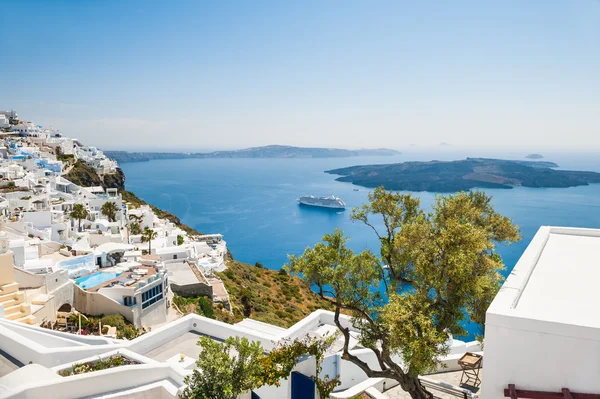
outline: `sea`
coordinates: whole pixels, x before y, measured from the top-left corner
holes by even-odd
[[[178,159],[128,163],[121,164],[126,176],[126,188],[151,204],[175,214],[185,223],[203,233],[222,233],[235,260],[253,264],[259,262],[268,268],[278,270],[286,263],[290,254],[299,255],[308,247],[320,241],[323,235],[340,227],[349,238],[349,246],[355,251],[370,250],[378,254],[379,243],[373,231],[368,227],[350,219],[350,208],[343,212],[300,206],[296,200],[300,196],[312,194],[319,196],[333,194],[343,199],[349,208],[360,206],[368,201],[369,189],[338,181],[335,176],[323,171],[347,166],[416,161],[463,159],[469,156],[525,160],[523,152],[466,151],[447,149],[436,151],[408,151],[394,157],[368,157],[305,159]],[[546,225],[600,228],[600,184],[568,188],[536,188],[486,189],[496,210],[520,226],[523,239],[509,246],[501,245],[498,249],[506,266],[503,275],[508,275],[539,228]],[[560,169],[600,171],[600,153],[546,153],[543,160],[556,162]],[[418,192],[423,208],[428,209],[435,199],[436,193]],[[472,339],[479,330],[469,323],[467,339]],[[382,227],[380,221],[375,220],[376,227]]]

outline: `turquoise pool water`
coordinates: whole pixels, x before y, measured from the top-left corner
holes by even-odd
[[[75,282],[78,286],[84,289],[92,288],[104,282],[118,277],[122,273],[113,273],[98,272],[76,279]]]

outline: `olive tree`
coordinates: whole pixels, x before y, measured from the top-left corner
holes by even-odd
[[[459,193],[437,197],[431,211],[427,212],[421,208],[419,199],[411,195],[387,191],[381,187],[369,194],[369,203],[352,211],[351,218],[364,224],[373,230],[380,242],[379,257],[367,250],[357,254],[347,247],[347,239],[340,230],[324,236],[323,241],[308,249],[299,257],[291,256],[287,267],[290,272],[297,274],[335,308],[334,320],[344,339],[343,358],[359,367],[370,378],[387,378],[395,380],[414,398],[428,398],[432,395],[419,384],[418,375],[435,370],[447,351],[448,333],[465,336],[464,323],[469,320],[483,325],[486,310],[501,284],[503,263],[496,251],[497,243],[511,243],[520,239],[519,229],[493,209],[490,197],[481,192]],[[360,344],[374,352],[378,367],[373,367],[349,351],[350,329],[339,321],[341,311],[351,314],[353,326],[361,332]]]
[[[207,336],[199,338],[198,344],[202,348],[193,373],[185,379],[186,387],[179,398],[186,399],[236,399],[242,394],[261,386],[263,372],[262,361],[264,357],[263,349],[259,342],[251,342],[244,338],[229,338],[223,343],[218,342]]]

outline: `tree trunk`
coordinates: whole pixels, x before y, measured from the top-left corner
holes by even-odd
[[[406,376],[405,382],[401,383],[401,387],[408,393],[409,393],[412,399],[432,399],[433,395],[422,387],[418,379],[418,376]]]

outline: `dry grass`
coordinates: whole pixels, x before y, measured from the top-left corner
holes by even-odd
[[[289,327],[302,319],[315,310],[320,309],[333,309],[331,305],[320,298],[313,292],[297,277],[289,276],[284,273],[272,270],[260,268],[232,260],[227,262],[228,270],[218,274],[223,281],[229,293],[234,312],[233,320],[220,312],[216,313],[217,318],[228,322],[241,320],[246,317],[285,328]]]

